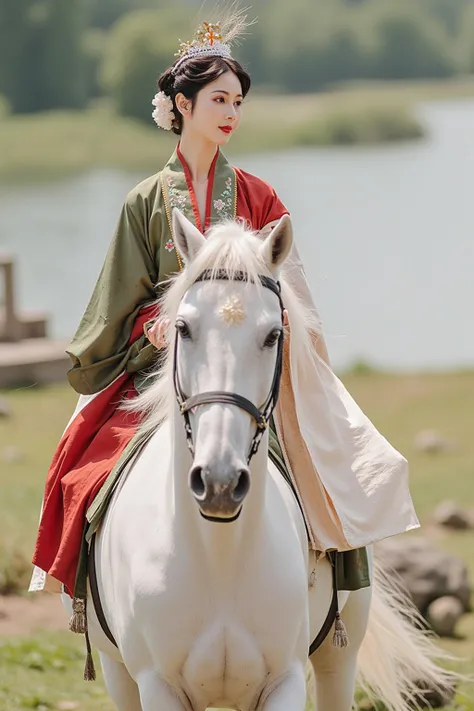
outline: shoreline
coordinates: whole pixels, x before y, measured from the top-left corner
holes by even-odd
[[[421,139],[427,134],[417,115],[416,106],[425,101],[474,98],[474,80],[438,82],[412,82],[368,83],[339,86],[320,94],[306,95],[258,95],[258,86],[247,100],[242,126],[229,145],[228,156],[308,147],[367,146],[393,144]],[[150,119],[150,126],[116,115],[109,101],[101,101],[84,111],[59,111],[30,115],[12,115],[0,118],[0,184],[9,183],[53,179],[76,174],[95,168],[155,172],[168,158],[174,148],[176,136],[157,130]],[[270,123],[269,117],[278,117]]]

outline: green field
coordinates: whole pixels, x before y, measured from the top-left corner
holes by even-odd
[[[474,96],[474,82],[466,81],[371,84],[343,87],[315,95],[260,95],[257,87],[251,92],[245,102],[243,123],[229,145],[229,155],[306,146],[373,144],[415,139],[424,135],[424,128],[415,116],[413,105],[424,99],[447,99]],[[0,181],[42,179],[87,170],[93,167],[156,172],[168,158],[176,142],[176,136],[157,129],[151,119],[148,125],[117,116],[109,102],[102,102],[85,111],[59,111],[30,115],[0,116]]]
[[[379,428],[410,460],[413,495],[422,521],[429,525],[430,513],[437,502],[450,497],[467,506],[474,506],[474,372],[447,374],[403,375],[396,376],[380,374],[350,375],[344,378],[351,392]],[[26,586],[29,574],[27,562],[32,550],[45,474],[55,445],[74,406],[75,396],[66,386],[32,388],[3,394],[12,407],[12,417],[0,419],[0,457],[7,447],[18,448],[16,461],[1,463],[0,542],[0,586],[15,588]],[[67,632],[47,632],[30,638],[15,636],[0,640],[0,710],[5,711],[68,709],[110,711],[113,707],[107,699],[101,682],[86,684],[82,682],[83,640]],[[442,643],[445,648],[467,660],[463,670],[474,670],[474,614],[464,616],[459,628],[460,638]],[[458,445],[455,451],[437,455],[422,454],[414,449],[414,436],[424,428],[435,429]],[[474,580],[474,532],[436,535],[436,543],[462,557],[468,565]],[[474,711],[474,702],[459,694],[457,704],[449,707],[449,711]],[[76,706],[63,705],[74,701]]]

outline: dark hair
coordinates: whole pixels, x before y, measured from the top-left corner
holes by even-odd
[[[251,85],[250,77],[237,60],[213,56],[185,59],[176,69],[174,64],[161,74],[158,80],[158,88],[172,99],[175,118],[172,123],[172,129],[175,134],[181,135],[183,123],[183,117],[176,107],[175,96],[181,92],[192,104],[193,110],[198,92],[206,85],[213,82],[228,71],[232,71],[240,81],[243,98],[247,95]]]

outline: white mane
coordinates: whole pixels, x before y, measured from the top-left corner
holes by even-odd
[[[149,376],[150,383],[138,397],[123,406],[129,409],[140,412],[143,418],[140,430],[146,432],[154,430],[169,414],[171,405],[174,401],[174,394],[172,378],[173,345],[175,334],[175,320],[180,304],[186,293],[203,271],[210,270],[216,276],[219,270],[224,270],[231,276],[239,271],[247,275],[247,287],[256,291],[256,296],[260,297],[262,286],[257,276],[262,275],[273,277],[260,255],[261,238],[241,224],[233,221],[226,221],[208,231],[206,243],[194,260],[179,273],[172,277],[163,297],[158,302],[160,316],[171,320],[167,336],[168,349],[161,365],[157,371]],[[311,334],[320,333],[321,328],[318,316],[301,302],[290,280],[291,266],[291,254],[277,277],[281,284],[283,302],[288,314],[291,329],[292,351],[297,354],[297,365],[317,356]]]

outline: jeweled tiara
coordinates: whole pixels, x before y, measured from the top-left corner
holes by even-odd
[[[194,58],[204,56],[219,56],[228,59],[232,58],[230,45],[224,42],[220,23],[215,23],[203,22],[196,32],[193,39],[186,42],[180,41],[178,52],[174,55],[180,58],[174,65],[175,70],[183,61],[189,58]]]

